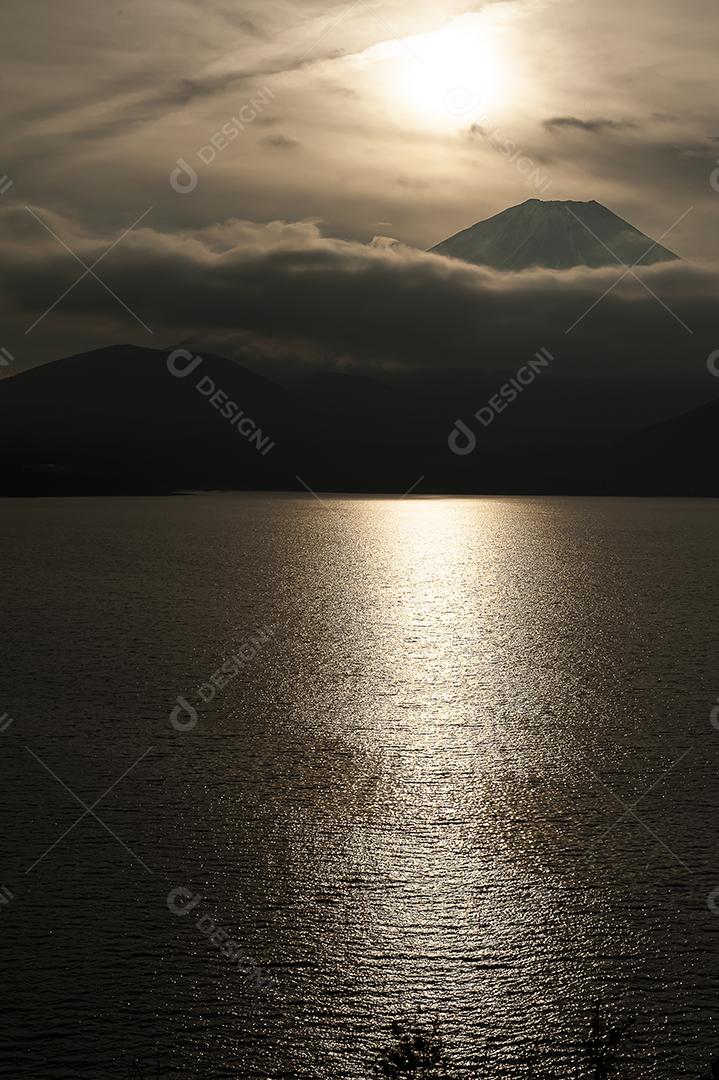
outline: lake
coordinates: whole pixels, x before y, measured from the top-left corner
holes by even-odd
[[[163,1077],[365,1078],[394,1017],[438,1017],[451,1061],[461,1070],[486,1059],[500,1076],[538,1047],[542,1055],[569,1053],[596,1001],[613,1015],[636,1014],[636,1053],[651,1051],[643,1076],[692,1076],[719,1045],[717,982],[719,931],[719,592],[719,505],[713,501],[556,498],[353,498],[242,494],[185,495],[162,498],[2,499],[2,608],[0,944],[4,962],[0,1076],[64,1079],[154,1077],[157,1050]]]

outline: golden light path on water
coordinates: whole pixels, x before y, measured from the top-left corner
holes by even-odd
[[[573,802],[577,786],[590,789],[588,811],[601,814],[602,787],[582,762],[594,753],[587,745],[589,683],[582,674],[597,674],[595,639],[614,640],[607,618],[617,618],[613,581],[603,575],[600,586],[611,594],[587,603],[588,578],[567,573],[574,561],[596,556],[591,534],[582,531],[583,553],[562,529],[560,513],[516,500],[439,500],[366,500],[346,504],[353,525],[348,536],[344,505],[336,503],[323,524],[334,575],[340,566],[342,642],[329,724],[356,748],[357,782],[365,800],[342,808],[354,822],[346,854],[356,885],[351,916],[356,947],[347,956],[362,984],[383,988],[395,1011],[409,1013],[418,1008],[444,1016],[467,1057],[477,1053],[478,1034],[488,1022],[505,1042],[520,1044],[542,1039],[547,1024],[592,999],[599,982],[619,976],[640,942],[622,915],[609,921],[604,895],[586,886],[608,854],[599,837],[577,836]],[[593,970],[595,950],[619,958],[614,971]],[[613,663],[605,655],[599,678],[612,678]],[[338,606],[330,604],[322,616],[334,624]],[[375,785],[367,792],[368,762],[372,763]],[[574,664],[568,669],[565,646],[571,649]]]
[[[22,963],[7,966],[18,1044],[53,1040],[53,1060],[32,1059],[37,1080],[115,1073],[135,1059],[153,1060],[156,1046],[179,1075],[365,1079],[397,1016],[438,1016],[457,1074],[487,1056],[493,1075],[514,1074],[530,1048],[565,1056],[580,1037],[593,1003],[638,1014],[638,1042],[655,1046],[641,1075],[678,1078],[688,1060],[697,1076],[714,1036],[718,919],[706,902],[718,882],[714,808],[719,798],[716,735],[708,720],[719,664],[719,582],[715,553],[719,511],[711,500],[345,498],[221,494],[157,499],[8,500],[1,543],[13,549],[16,571],[0,583],[8,624],[4,661],[13,673],[13,694],[2,707],[24,721],[23,737],[72,789],[94,799],[150,746],[154,748],[106,799],[107,822],[152,868],[147,874],[97,823],[83,823],[44,859],[20,903],[3,910],[3,930],[21,945]],[[73,823],[65,791],[40,769],[29,777],[23,755],[7,755],[0,790],[9,867],[26,865]],[[238,942],[243,964],[231,963],[195,921],[168,912],[167,891],[181,885],[202,898],[198,911]],[[213,692],[209,679],[260,624],[273,632],[237,677]],[[180,693],[197,707],[197,724],[178,732],[168,719]],[[262,986],[247,974],[260,965]]]

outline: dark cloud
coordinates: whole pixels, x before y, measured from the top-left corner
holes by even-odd
[[[349,100],[359,100],[361,96],[357,91],[349,87],[337,84],[329,84],[327,87],[327,91],[331,94],[339,96]]]
[[[559,116],[545,120],[543,126],[550,131],[555,131],[565,129],[574,129],[594,134],[598,134],[608,131],[627,130],[637,128],[638,124],[627,120],[615,120],[604,118],[597,118],[584,120],[573,116]]]
[[[297,148],[302,144],[298,141],[279,133],[276,135],[268,136],[263,139],[263,142],[277,149],[284,150],[293,150]]]
[[[225,11],[222,16],[232,25],[237,27],[242,33],[261,38],[267,38],[267,30],[259,24],[257,20],[245,17],[241,13],[230,11]]]
[[[141,100],[124,105],[116,105],[112,116],[90,125],[81,126],[68,132],[67,139],[70,144],[75,139],[96,141],[125,134],[140,126],[157,122],[166,111],[186,108],[205,99],[221,97],[232,90],[244,91],[249,99],[253,89],[257,89],[257,78],[260,72],[229,72],[221,76],[198,78],[185,77],[169,83],[154,91],[149,90]]]
[[[714,318],[716,275],[673,264],[640,272],[646,288],[630,274],[617,286],[618,270],[500,274],[399,246],[372,246],[327,239],[313,223],[259,225],[236,221],[188,235],[161,234],[145,227],[121,241],[97,269],[115,294],[155,331],[154,342],[221,335],[231,342],[233,335],[258,356],[282,354],[294,363],[337,364],[364,369],[508,372],[543,345],[556,355],[573,377],[600,380],[610,377],[707,381],[705,360],[718,345]],[[16,326],[50,306],[79,275],[80,267],[50,238],[36,238],[33,250],[25,242],[23,219],[6,211],[8,241],[0,275],[7,304],[14,308]],[[103,327],[110,340],[124,335],[132,320],[107,290],[88,278],[70,292],[48,318],[56,328],[68,320],[85,327],[89,341]],[[71,246],[89,263],[101,255],[110,241],[74,235]]]
[[[514,161],[518,156],[529,157],[534,163],[544,165],[553,165],[557,160],[557,155],[548,153],[544,147],[538,147],[534,141],[522,139],[519,143],[500,128],[474,122],[466,131],[467,140],[471,143],[480,143],[485,144],[504,157]]]
[[[671,144],[671,149],[675,150],[680,156],[685,157],[703,159],[715,159],[719,153],[719,138],[715,137],[707,137],[706,139],[694,142],[681,144]]]
[[[428,181],[419,176],[414,176],[398,175],[395,179],[396,184],[403,188],[419,190],[428,188],[430,185]]]

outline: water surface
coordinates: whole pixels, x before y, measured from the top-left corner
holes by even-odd
[[[498,1075],[535,1045],[571,1046],[595,1000],[638,1015],[638,1040],[654,1048],[662,1077],[689,1075],[719,1043],[716,973],[719,918],[706,898],[718,885],[719,734],[709,720],[719,692],[719,506],[700,500],[329,498],[220,494],[155,498],[1,500],[4,619],[0,709],[14,720],[1,734],[3,838],[0,882],[13,896],[0,910],[0,945],[5,963],[0,1075],[68,1080],[131,1076],[135,1058],[152,1077],[151,1056],[159,1048],[164,1077],[364,1077],[391,1018],[419,1011],[440,1018],[452,1060],[463,1068],[487,1057]],[[205,703],[197,691],[263,627],[270,629],[240,672]],[[197,708],[197,723],[178,731],[169,720],[179,695]],[[191,913],[172,914],[166,896],[180,886],[201,899]],[[206,934],[213,924],[238,943],[241,956],[231,960]]]

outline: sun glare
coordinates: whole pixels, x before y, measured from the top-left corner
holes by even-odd
[[[388,89],[396,98],[431,125],[452,126],[477,120],[487,111],[502,103],[506,96],[507,82],[496,32],[487,20],[474,13],[453,20],[435,31],[386,42],[375,48],[375,57],[387,62]]]

